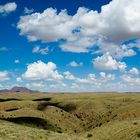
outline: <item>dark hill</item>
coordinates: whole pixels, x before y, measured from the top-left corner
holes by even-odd
[[[39,91],[36,91],[29,89],[25,87],[16,87],[18,86],[14,87],[10,89],[6,89],[0,90],[0,93],[34,93]]]

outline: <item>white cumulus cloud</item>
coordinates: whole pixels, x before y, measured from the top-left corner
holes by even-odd
[[[0,81],[5,81],[10,80],[8,71],[0,71]]]
[[[30,80],[62,80],[63,78],[63,76],[62,75],[58,73],[57,69],[56,64],[52,62],[48,62],[47,64],[41,61],[36,61],[38,62],[35,62],[31,64],[30,63],[27,67],[27,71],[21,76],[25,79]]]
[[[95,59],[93,62],[94,67],[99,70],[117,70],[124,71],[125,70],[127,66],[126,66],[125,62],[119,62],[121,61],[118,62],[113,58],[112,57],[109,53],[107,53],[105,54],[100,57],[99,56],[96,58]]]
[[[34,12],[34,9],[28,9],[26,6],[24,9],[24,14],[30,14]]]
[[[140,37],[140,0],[130,0],[132,1],[124,0],[112,0],[110,3],[101,7],[101,12],[96,11],[81,7],[77,11],[74,15],[68,14],[67,10],[61,10],[59,13],[56,9],[48,8],[41,13],[34,13],[29,15],[21,16],[17,26],[18,29],[20,29],[20,34],[27,36],[28,39],[33,41],[38,40],[45,42],[53,42],[58,41],[62,39],[60,46],[63,51],[78,52],[89,52],[92,47],[97,44],[96,40],[100,35],[106,38],[108,42],[111,42],[116,45],[120,44],[125,41],[131,39],[136,39]],[[120,51],[122,56],[131,56],[136,53],[132,50],[124,49],[120,47],[121,51]],[[116,51],[116,46],[115,49]]]
[[[82,62],[78,63],[75,61],[73,61],[68,64],[68,65],[72,67],[76,67],[83,66],[83,63]]]
[[[32,53],[36,53],[44,55],[47,55],[49,51],[49,48],[48,47],[42,48],[39,46],[35,46],[32,51]]]
[[[134,67],[128,72],[133,75],[138,75],[139,74],[139,70],[136,68]]]
[[[16,64],[20,63],[21,62],[17,59],[13,62]]]
[[[17,6],[18,5],[14,2],[9,2],[11,3],[7,3],[4,5],[0,5],[0,14],[7,14],[12,12],[16,10]]]
[[[63,73],[66,79],[71,80],[75,80],[77,78],[73,75],[68,71],[67,71]]]
[[[104,72],[100,72],[100,75],[101,79],[106,80],[114,80],[115,79],[115,75],[113,74],[107,74]]]

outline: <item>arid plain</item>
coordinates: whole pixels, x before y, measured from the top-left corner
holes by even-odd
[[[0,140],[50,140],[140,140],[140,94],[136,93],[58,93],[32,93],[28,94],[10,93],[0,94]]]

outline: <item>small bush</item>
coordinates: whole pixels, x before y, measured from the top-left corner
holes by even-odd
[[[99,125],[99,128],[102,124],[101,122]]]
[[[57,131],[58,133],[62,133],[62,131],[60,130]]]
[[[135,122],[132,124],[136,125],[139,123]]]
[[[138,138],[140,138],[140,132],[138,132],[137,135]]]
[[[87,136],[88,138],[94,136],[91,134],[87,134]]]

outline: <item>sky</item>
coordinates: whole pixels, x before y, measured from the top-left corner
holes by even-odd
[[[51,92],[100,92],[104,91],[127,92],[140,92],[140,12],[140,1],[138,0],[89,0],[42,0],[41,1],[37,0],[32,1],[26,0],[22,1],[16,0],[1,0],[0,3],[0,89],[10,88],[14,86],[24,86],[30,89]]]

